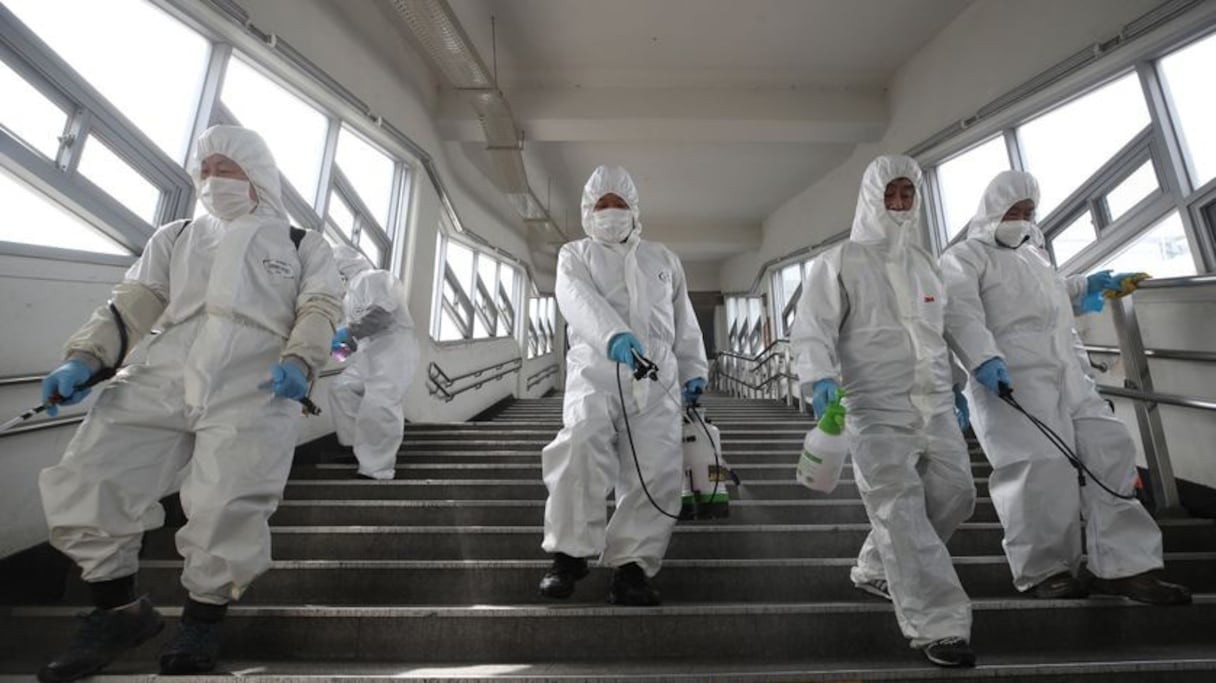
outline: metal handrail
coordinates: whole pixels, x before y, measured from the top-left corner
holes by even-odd
[[[1143,290],[1203,286],[1216,285],[1216,275],[1196,275],[1194,276],[1188,276],[1169,278],[1152,278],[1141,281],[1138,286],[1138,289]]]
[[[449,387],[459,381],[472,377],[476,377],[487,372],[493,372],[511,364],[522,365],[522,359],[518,357],[514,357],[480,369],[467,372],[453,377],[448,375],[434,362],[430,362],[428,369],[428,378],[437,384],[445,387]]]
[[[449,378],[433,360],[428,366],[428,390],[431,395],[440,397],[445,402],[449,402],[459,395],[471,390],[476,390],[488,383],[519,371],[522,367],[522,359],[517,357],[485,368],[460,375],[455,378]],[[462,379],[479,376],[488,371],[492,371],[498,368],[504,368],[498,372],[482,379],[454,390],[449,390],[453,383]],[[440,384],[436,375],[450,381],[445,384]]]
[[[554,363],[528,377],[526,381],[526,388],[530,389],[551,376],[558,374],[560,370],[559,364]]]
[[[1192,398],[1174,394],[1167,394],[1156,392],[1148,392],[1132,389],[1107,385],[1098,385],[1097,387],[1100,393],[1144,402],[1165,404],[1188,408],[1211,411],[1216,411],[1216,401]]]
[[[751,362],[755,362],[759,363],[763,357],[775,348],[778,344],[789,343],[788,339],[782,338],[773,341],[766,347],[760,351],[754,356],[747,356],[729,351],[718,351],[716,355],[730,357]]]
[[[0,386],[8,386],[35,383],[39,382],[43,379],[44,375],[30,375],[24,376],[0,377]]]
[[[1216,363],[1216,352],[1169,349],[1145,349],[1144,352],[1147,357],[1168,360],[1177,360],[1210,363]],[[1086,352],[1114,355],[1119,355],[1122,351],[1116,346],[1094,345],[1083,345]]]
[[[763,381],[758,384],[754,384],[739,378],[719,372],[719,376],[730,380],[750,389],[758,391],[763,389],[773,382],[782,379],[798,380],[797,376],[790,373],[777,373],[768,377]]]

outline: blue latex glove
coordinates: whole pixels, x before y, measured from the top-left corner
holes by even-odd
[[[1012,385],[1005,362],[1000,357],[993,357],[981,364],[974,372],[975,379],[992,392],[999,395],[999,384]]]
[[[1114,276],[1111,270],[1105,270],[1089,274],[1086,279],[1087,283],[1087,297],[1097,294],[1100,295],[1104,290],[1121,291],[1120,282],[1122,278],[1131,276],[1135,274],[1122,274],[1119,276]]]
[[[89,395],[91,388],[76,388],[88,381],[92,375],[90,370],[86,364],[78,360],[68,360],[42,379],[41,390],[42,403],[50,405],[46,411],[47,416],[55,417],[58,413],[58,406],[64,406],[77,404]],[[53,404],[49,403],[56,394],[61,398]]]
[[[970,426],[970,415],[968,403],[961,389],[958,385],[954,385],[953,388],[954,395],[955,413],[960,429],[965,432]]]
[[[1082,299],[1081,306],[1082,313],[1098,313],[1102,312],[1105,303],[1103,290],[1098,290],[1088,294]]]
[[[293,400],[299,400],[306,397],[308,392],[308,381],[305,373],[297,363],[290,361],[280,361],[271,368],[271,381],[261,386],[270,388],[276,396]]]
[[[336,330],[331,342],[331,351],[335,351],[345,345],[349,347],[353,346],[351,343],[353,339],[349,330],[345,325]]]
[[[839,385],[832,379],[822,379],[815,382],[812,386],[812,405],[814,412],[817,417],[821,417],[825,415],[828,405],[838,398]]]
[[[692,404],[696,402],[707,385],[705,378],[697,377],[686,382],[683,389],[683,399],[685,404]]]
[[[618,363],[626,364],[632,369],[636,369],[636,361],[631,352],[635,351],[640,355],[645,355],[644,348],[635,336],[627,331],[615,335],[610,339],[608,347],[608,357]]]

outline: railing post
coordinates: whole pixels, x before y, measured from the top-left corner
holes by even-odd
[[[787,408],[792,406],[793,394],[792,382],[790,378],[792,374],[792,361],[790,348],[789,344],[785,344],[783,352],[783,364],[782,371],[785,390],[785,396]]]
[[[1159,517],[1187,516],[1181,507],[1158,403],[1137,400],[1133,402],[1147,465],[1149,470],[1155,511]],[[1141,332],[1135,310],[1134,295],[1111,300],[1113,319],[1125,368],[1125,386],[1130,389],[1152,393],[1154,389]]]

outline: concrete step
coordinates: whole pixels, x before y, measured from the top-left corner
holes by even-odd
[[[351,524],[360,525],[388,525],[406,523],[421,525],[460,525],[489,526],[542,525],[545,500],[468,500],[352,499],[336,495],[329,499],[285,500],[271,519],[271,525],[284,526],[311,525],[325,526]],[[868,522],[867,513],[859,500],[839,500],[790,501],[774,500],[736,500],[731,502],[729,517],[711,522],[722,525],[793,524],[847,524]],[[970,519],[975,522],[996,522],[997,518],[992,505],[983,500]],[[606,508],[611,514],[612,503],[607,501]],[[670,513],[679,514],[674,507]]]
[[[460,464],[493,466],[498,465],[529,465],[539,468],[541,460],[540,451],[466,450],[427,450],[415,452],[403,453],[399,456],[397,469],[406,468],[413,465],[443,465]],[[736,452],[728,454],[727,459],[732,467],[748,466],[795,467],[798,455],[796,451]],[[972,457],[972,472],[975,477],[986,477],[991,473],[992,465]],[[335,455],[329,463],[353,468],[354,458],[348,455]],[[842,478],[853,479],[852,463],[846,462],[842,471]],[[294,471],[303,471],[315,465],[311,463],[302,463],[295,466]]]
[[[396,465],[396,480],[423,481],[450,480],[468,482],[485,479],[541,482],[541,463],[411,463],[408,458],[402,458],[402,462]],[[773,484],[794,484],[794,464],[731,464],[731,468],[740,478],[744,487],[758,487]],[[292,480],[357,480],[355,462],[300,464],[292,469]],[[807,490],[796,492],[795,498],[849,498],[857,496],[857,484],[853,479],[840,480],[835,490],[830,493],[823,493]],[[987,478],[975,479],[975,486],[980,496],[987,496]],[[731,485],[727,491],[736,492],[736,486]]]
[[[408,680],[480,682],[547,683],[593,682],[598,683],[670,682],[695,683],[804,683],[808,681],[892,681],[926,683],[954,683],[965,680],[1032,680],[1036,683],[1072,683],[1077,680],[1101,683],[1210,683],[1216,670],[1216,658],[1204,647],[1137,646],[1133,643],[1112,651],[1086,650],[1063,653],[1027,654],[981,653],[981,666],[964,672],[944,670],[922,662],[906,647],[890,653],[873,652],[858,660],[820,658],[812,660],[755,663],[719,661],[701,657],[694,660],[592,661],[555,663],[550,661],[522,662],[518,660],[452,663],[409,661],[301,661],[223,660],[214,675],[175,677],[179,683],[229,683],[235,675],[245,683],[307,683],[340,679],[361,683]],[[90,678],[97,683],[129,683],[133,678],[151,679],[155,660],[140,659],[141,652],[112,664],[107,673]],[[0,683],[26,683],[39,662],[0,662]],[[5,676],[4,671],[21,672]]]
[[[401,479],[378,481],[352,477],[345,479],[316,479],[289,481],[285,491],[285,499],[335,499],[352,500],[377,499],[477,501],[485,502],[529,500],[543,501],[547,496],[547,490],[542,480],[498,479],[475,480],[465,479]],[[842,482],[830,495],[816,492],[801,485],[790,476],[787,480],[747,480],[737,486],[720,484],[720,491],[729,494],[732,502],[749,501],[787,501],[791,503],[800,503],[808,501],[854,501],[860,505],[855,481]]]
[[[538,559],[546,557],[540,547],[544,529],[538,523],[527,525],[392,525],[272,526],[273,556],[280,560],[389,560],[412,559],[443,560],[512,559]],[[869,529],[868,524],[722,524],[703,522],[682,522],[676,525],[666,558],[671,559],[698,559],[855,558]],[[1211,520],[1162,520],[1165,552],[1216,552],[1216,537]],[[1001,555],[1002,530],[998,523],[968,523],[962,524],[947,544],[953,556]],[[148,559],[177,559],[173,536],[175,529],[164,528],[146,533],[142,555]]]
[[[485,438],[474,436],[466,438],[446,439],[429,438],[419,439],[406,439],[401,447],[403,455],[415,451],[425,451],[440,450],[456,447],[463,451],[482,449],[500,451],[540,453],[542,449],[552,441],[553,434],[543,439]],[[722,451],[727,458],[736,453],[762,452],[776,450],[798,454],[802,450],[803,436],[780,438],[736,438],[724,433],[722,437]],[[640,452],[644,446],[639,442],[638,447]]]
[[[529,560],[383,561],[276,561],[270,572],[257,580],[240,604],[267,605],[294,604],[304,597],[309,604],[350,605],[389,605],[554,604],[538,594],[537,583],[549,565],[548,559]],[[798,558],[794,559],[670,560],[654,580],[666,604],[754,602],[844,602],[861,600],[864,595],[852,586],[848,573],[855,561],[851,558]],[[965,588],[972,599],[1017,597],[1005,556],[954,557],[954,563]],[[148,592],[157,604],[181,604],[187,596],[180,583],[181,561],[160,560],[141,563],[140,590]],[[1174,553],[1165,557],[1168,577],[1199,592],[1216,592],[1216,573],[1210,572],[1216,553]],[[578,587],[573,603],[599,603],[607,593],[611,570],[597,567]],[[85,583],[73,580],[67,602],[87,605],[89,598]]]
[[[891,605],[875,601],[835,603],[828,602],[677,605],[649,608],[577,605],[545,606],[514,605],[458,607],[432,606],[234,606],[225,621],[225,656],[230,659],[319,661],[414,659],[427,662],[508,661],[598,661],[703,660],[710,654],[719,660],[759,664],[795,660],[864,660],[876,653],[900,653],[913,660],[893,617]],[[985,655],[1075,656],[1078,651],[1109,651],[1128,641],[1140,648],[1210,647],[1212,633],[1216,631],[1216,596],[1202,593],[1190,607],[1162,608],[1130,604],[1121,599],[1046,602],[1018,599],[976,600],[972,643]],[[19,607],[0,610],[0,660],[42,661],[69,640],[76,628],[78,607]],[[139,649],[132,656],[151,662],[170,629]],[[178,617],[179,608],[164,608],[167,617]]]

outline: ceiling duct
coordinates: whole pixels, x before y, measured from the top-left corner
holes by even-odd
[[[529,186],[522,156],[523,134],[514,119],[506,98],[498,87],[493,73],[488,69],[459,23],[446,0],[391,0],[393,6],[449,86],[463,94],[477,113],[485,135],[487,152],[495,170],[494,183],[504,194],[530,228],[541,231],[543,239],[552,242],[562,242],[568,239]]]

